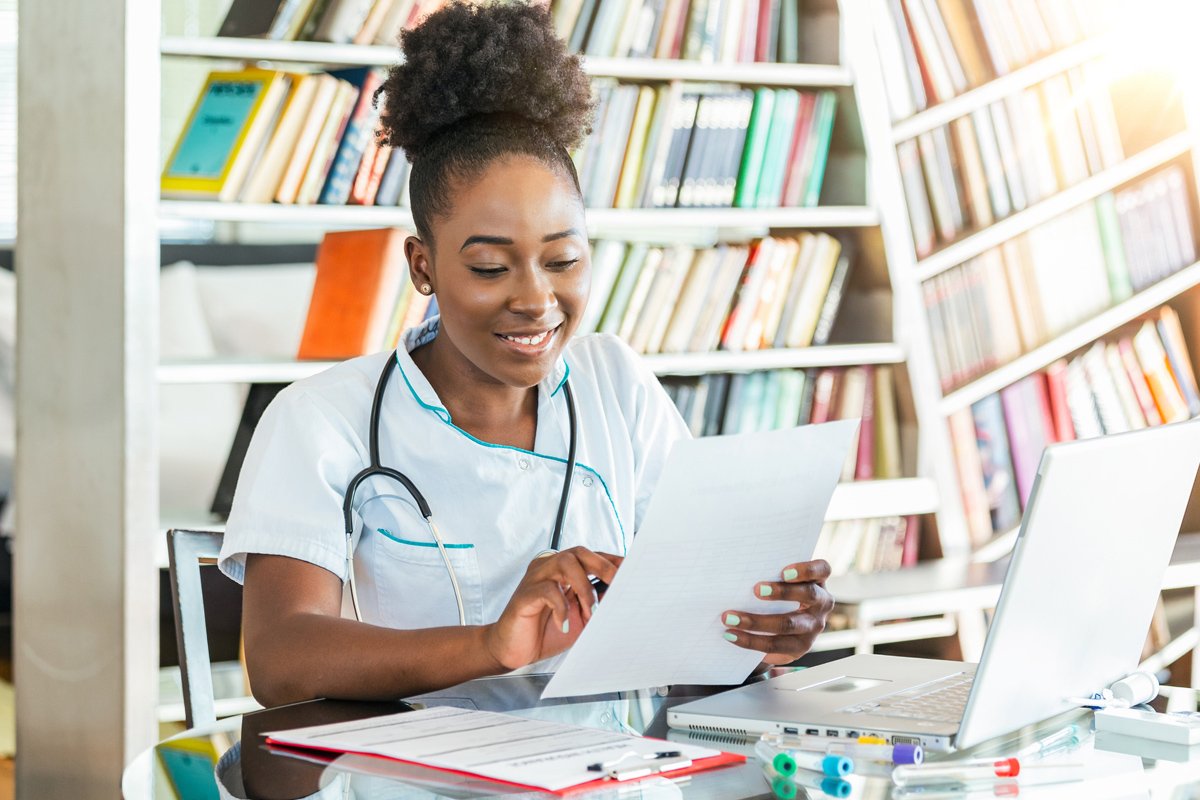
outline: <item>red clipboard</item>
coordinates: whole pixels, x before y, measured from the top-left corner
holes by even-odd
[[[616,784],[630,784],[651,777],[673,778],[692,774],[728,765],[744,763],[746,759],[744,755],[722,752],[714,756],[694,760],[690,766],[661,773],[657,772],[620,781],[604,777],[555,790],[541,787],[511,782],[463,771],[438,767],[418,762],[358,751],[316,747],[302,747],[277,741],[267,735],[266,742],[271,752],[296,757],[304,757],[316,753],[339,755],[347,754],[404,764],[435,772],[456,775],[497,784],[515,787],[527,791],[538,791],[564,796]],[[334,760],[328,759],[329,764]]]

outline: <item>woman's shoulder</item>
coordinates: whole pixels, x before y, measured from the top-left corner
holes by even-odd
[[[640,409],[661,390],[658,380],[643,357],[634,352],[625,341],[612,334],[599,333],[576,337],[565,354],[570,378],[576,387],[588,386],[607,403],[613,403],[625,409],[630,417],[636,417]]]
[[[567,350],[566,359],[573,376],[577,373],[604,375],[642,381],[648,375],[652,375],[641,358],[620,337],[607,333],[593,333],[573,338]]]
[[[394,351],[387,351],[345,360],[315,374],[296,381],[282,389],[271,404],[276,413],[283,410],[307,406],[319,408],[325,413],[345,417],[357,417],[368,412],[381,370],[388,359],[394,357]]]

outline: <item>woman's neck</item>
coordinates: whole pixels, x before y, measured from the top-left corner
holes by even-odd
[[[439,335],[430,342],[412,351],[410,355],[450,414],[454,424],[476,438],[489,443],[517,447],[528,450],[534,450],[537,416],[537,387],[516,388],[500,383],[485,374],[458,352],[444,336]]]

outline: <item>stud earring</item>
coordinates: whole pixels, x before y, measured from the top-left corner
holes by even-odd
[[[432,286],[428,283],[424,283],[420,285],[419,290],[422,294],[427,295],[431,294],[432,290]]]

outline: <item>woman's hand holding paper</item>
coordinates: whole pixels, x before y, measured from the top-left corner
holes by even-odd
[[[764,664],[771,666],[789,663],[808,652],[817,636],[823,629],[834,602],[832,595],[823,586],[830,574],[830,566],[824,559],[791,564],[783,569],[779,581],[758,583],[753,586],[754,596],[762,600],[795,602],[798,607],[785,613],[759,614],[741,610],[728,610],[722,616],[722,622],[726,627],[725,638],[739,646],[765,653]]]

